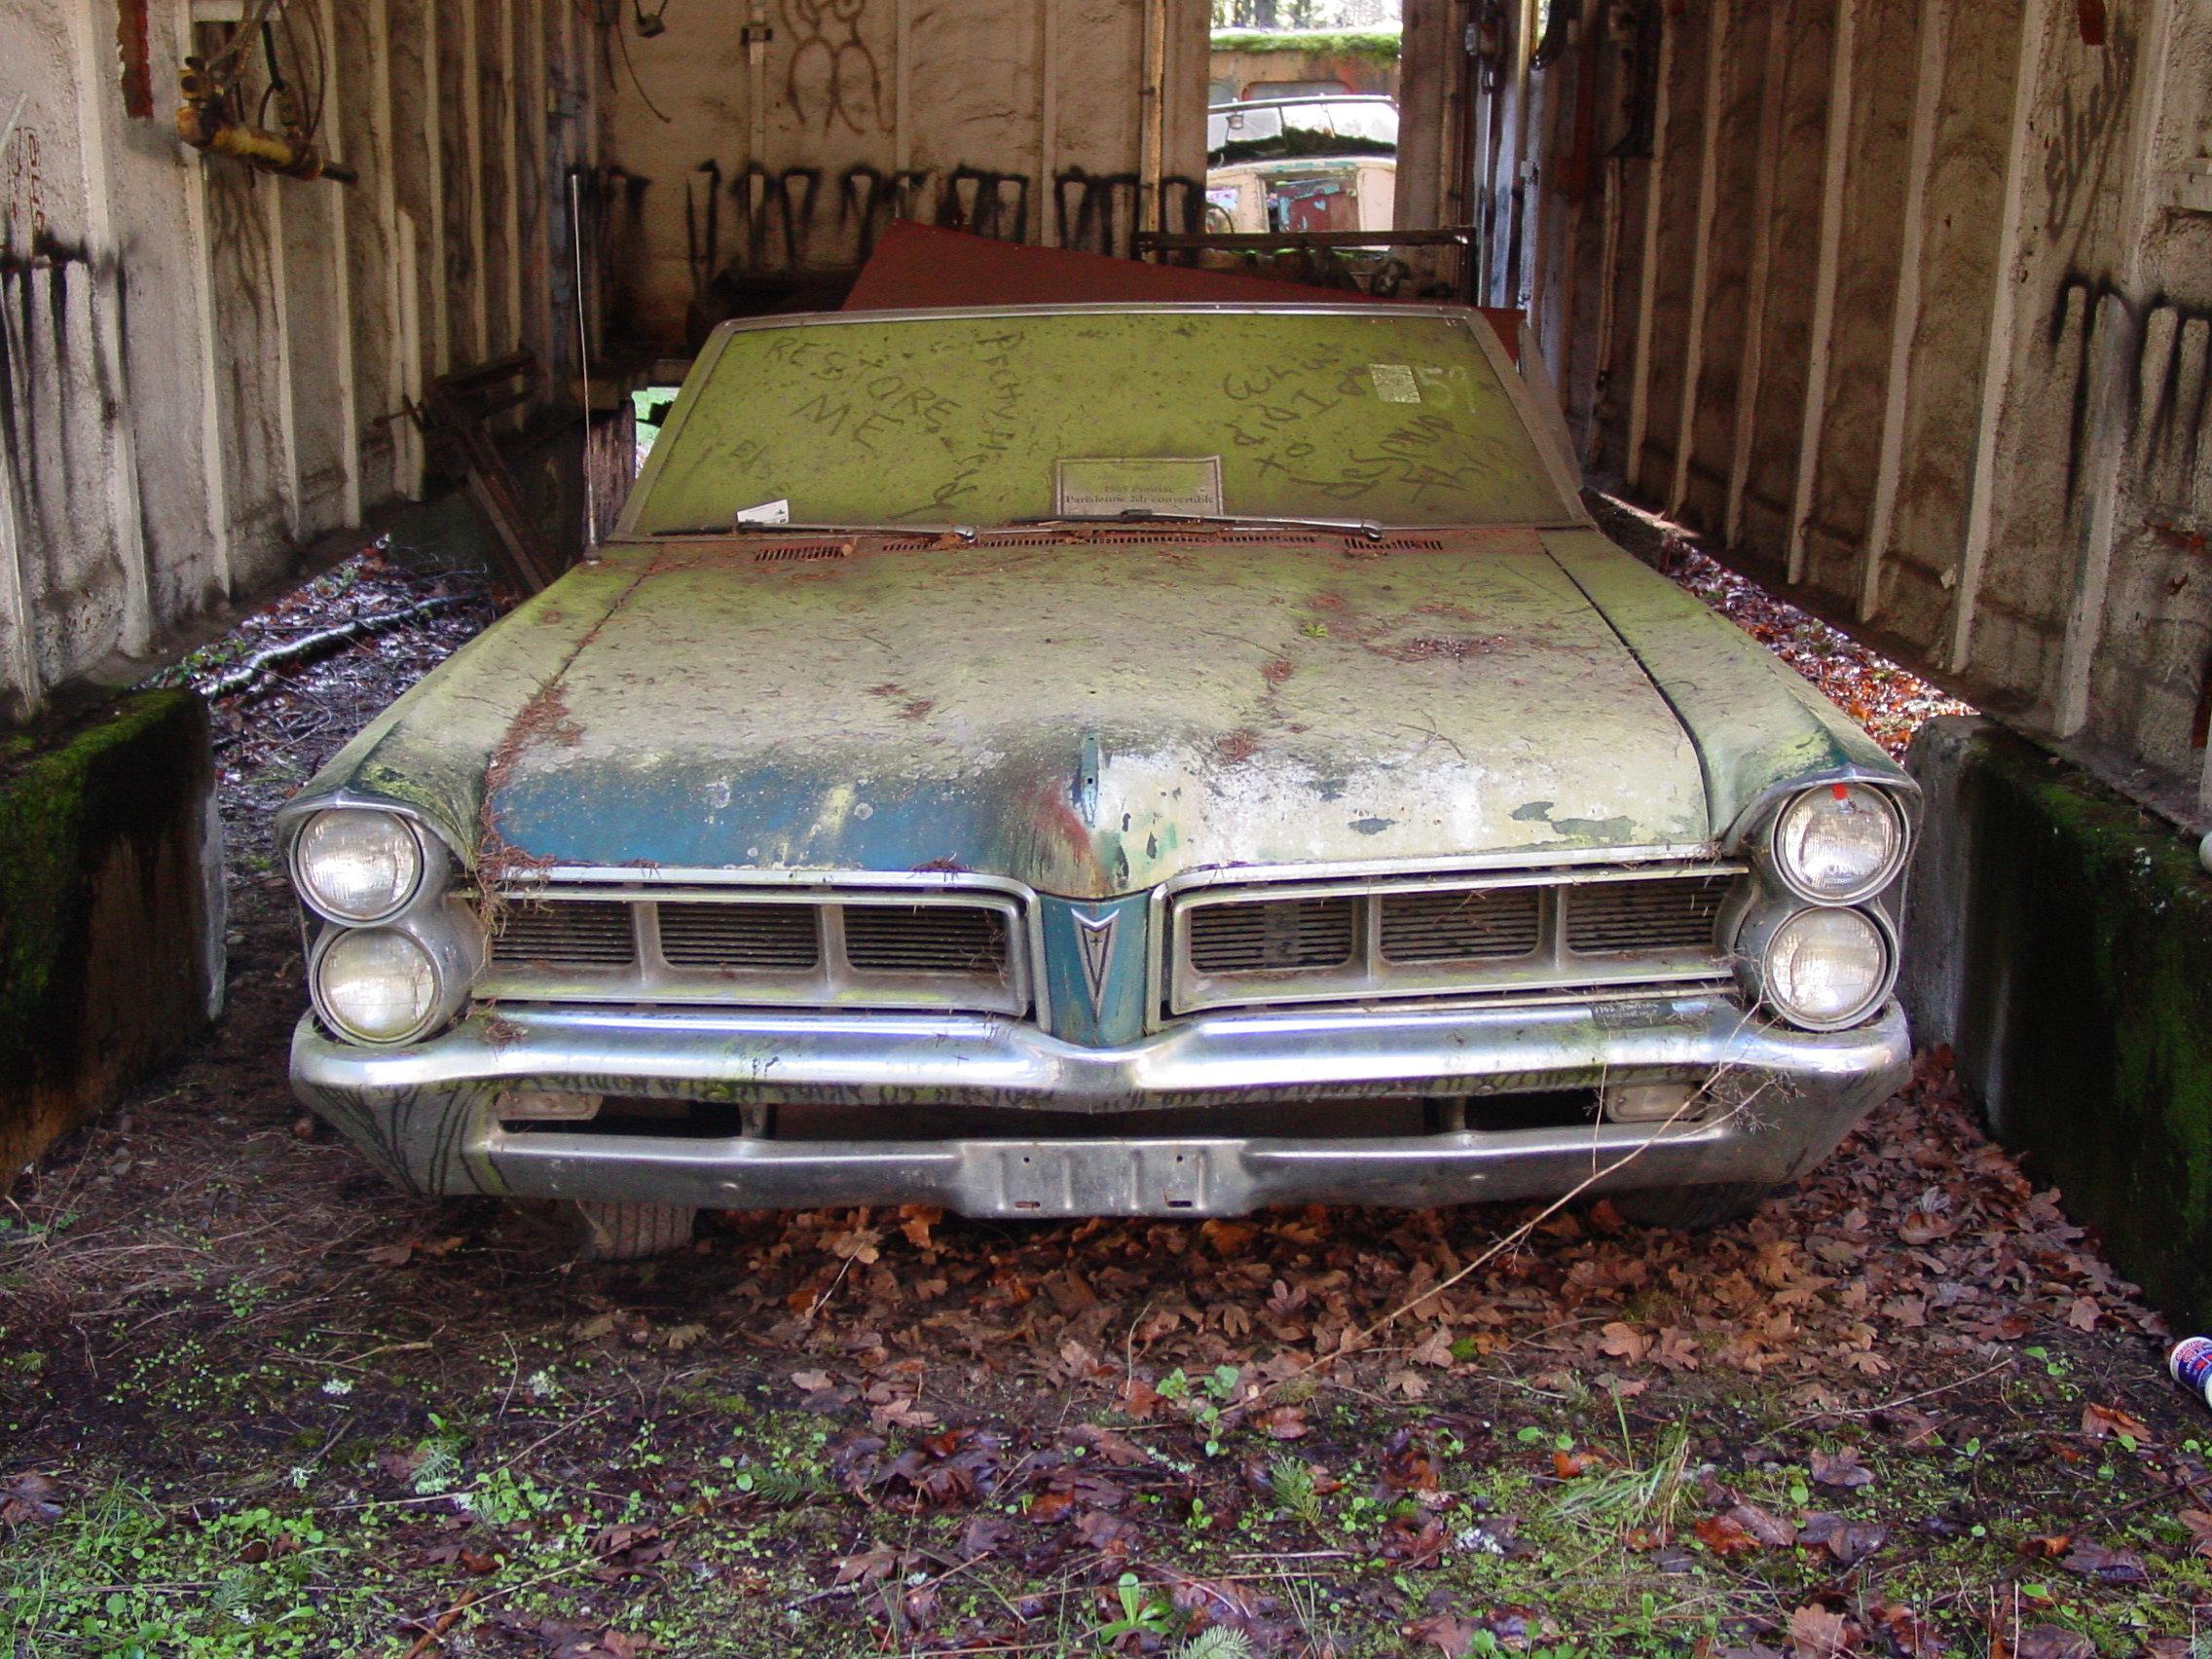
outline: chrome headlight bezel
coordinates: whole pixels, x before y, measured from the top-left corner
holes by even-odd
[[[380,926],[402,916],[443,889],[451,877],[452,860],[443,842],[403,814],[372,806],[338,805],[325,808],[304,818],[290,835],[285,859],[294,889],[304,905],[316,916],[337,926],[352,928]],[[402,845],[414,874],[396,903],[373,911],[350,912],[332,903],[313,881],[307,850],[314,827],[338,817],[379,826]]]
[[[1886,1005],[1896,985],[1900,962],[1899,936],[1893,919],[1880,907],[1771,903],[1754,906],[1744,918],[1736,940],[1739,971],[1752,1002],[1797,1029],[1814,1033],[1843,1031],[1864,1023]],[[1801,918],[1820,915],[1855,917],[1870,929],[1882,952],[1882,965],[1867,994],[1846,1014],[1818,1019],[1794,1009],[1775,993],[1770,965],[1772,951],[1785,929]]]
[[[1781,802],[1768,821],[1761,838],[1761,863],[1783,889],[1810,905],[1841,908],[1860,904],[1890,888],[1901,874],[1911,851],[1911,819],[1891,791],[1864,779],[1834,779],[1798,791]],[[1842,891],[1825,891],[1809,881],[1801,870],[1793,868],[1785,851],[1787,830],[1797,815],[1816,811],[1853,793],[1866,796],[1887,815],[1891,831],[1891,848],[1884,862],[1860,882]]]
[[[326,926],[314,942],[308,961],[309,991],[318,1021],[339,1040],[362,1047],[387,1049],[409,1046],[449,1023],[462,1011],[481,967],[484,947],[481,925],[464,901],[450,897],[438,907],[373,928]],[[336,1015],[326,993],[324,975],[330,952],[344,941],[386,933],[403,938],[424,954],[432,976],[432,994],[424,1013],[402,1033],[379,1036],[361,1032]]]

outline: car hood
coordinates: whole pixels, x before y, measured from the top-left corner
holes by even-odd
[[[984,545],[756,563],[749,547],[692,548],[646,563],[499,753],[485,822],[506,846],[533,864],[980,871],[1082,899],[1130,892],[1197,867],[1570,852],[1701,842],[1710,826],[1696,748],[1615,632],[1535,536],[1523,534],[1462,548],[1347,559],[1339,540],[1304,548],[1205,543]]]
[[[1710,849],[1760,769],[1721,766],[1731,798],[1709,797],[1708,763],[1676,705],[1704,698],[1754,739],[1765,709],[1767,770],[1803,769],[1838,753],[1833,727],[1748,640],[1593,535],[1557,538],[1520,531],[1407,536],[1374,549],[1332,536],[1200,540],[1118,532],[1088,541],[1055,533],[940,546],[919,538],[760,548],[739,541],[620,548],[539,596],[424,682],[310,788],[410,802],[463,847],[504,867],[657,866],[665,869],[975,871],[1083,900],[1134,892],[1199,868]],[[1677,599],[1677,631],[1708,651],[1665,693],[1631,641],[1665,625]]]

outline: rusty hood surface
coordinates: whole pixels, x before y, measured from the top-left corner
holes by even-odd
[[[1348,556],[1342,538],[1063,540],[1043,534],[911,551],[853,551],[762,560],[759,540],[622,548],[541,595],[403,701],[333,767],[343,788],[409,799],[507,860],[555,865],[758,869],[974,870],[1078,899],[1128,893],[1199,867],[1701,846],[1714,830],[1698,746],[1615,627],[1535,532],[1461,533],[1372,556]]]

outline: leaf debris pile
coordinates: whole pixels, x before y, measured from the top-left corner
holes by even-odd
[[[1695,1237],[1629,1229],[1603,1203],[1560,1214],[1473,1272],[1460,1272],[1533,1212],[1474,1205],[1420,1214],[1322,1206],[1236,1220],[982,1225],[922,1209],[712,1217],[693,1254],[635,1269],[591,1267],[532,1212],[404,1200],[289,1103],[281,1066],[303,970],[282,879],[236,840],[232,1012],[193,1056],[46,1162],[0,1218],[0,1651],[540,1655],[757,1654],[1414,1655],[2073,1656],[2189,1652],[2212,1595],[2212,1486],[2203,1411],[2162,1379],[2159,1325],[2046,1191],[1986,1141],[1936,1055],[1819,1171],[1736,1226]],[[263,639],[449,596],[462,602],[254,680],[225,719],[227,808],[261,814],[491,608],[478,578],[368,560]]]

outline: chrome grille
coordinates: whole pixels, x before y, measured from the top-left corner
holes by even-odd
[[[813,970],[820,962],[819,916],[814,906],[767,903],[674,903],[657,904],[661,957],[673,968],[698,968],[723,972]]]
[[[843,912],[846,957],[855,968],[883,973],[999,974],[1005,970],[1010,945],[1004,917],[978,908],[939,905],[847,907]]]
[[[578,886],[514,895],[498,906],[482,996],[515,1001],[942,1009],[1022,1014],[1030,1008],[1021,907],[1014,899],[990,890],[748,890],[653,887],[617,890]]]
[[[1190,960],[1203,974],[1229,974],[1272,970],[1338,967],[1349,961],[1355,945],[1356,904],[1351,899],[1290,900],[1276,904],[1209,907],[1193,918],[1190,945]]]
[[[491,960],[496,968],[578,968],[592,970],[628,967],[638,959],[632,907],[622,903],[588,902],[550,903],[522,900],[512,902],[499,917],[493,939]]]
[[[1165,951],[1165,1012],[1297,1002],[1425,998],[1724,980],[1730,972],[1717,933],[1723,906],[1744,866],[1567,867],[1454,877],[1407,875],[1341,882],[1284,883],[1198,889],[1173,901]]]
[[[1567,890],[1565,934],[1567,949],[1579,954],[1704,949],[1713,947],[1717,920],[1731,882],[1724,876],[1662,881],[1622,881],[1586,883]]]
[[[1410,965],[1456,961],[1503,960],[1526,956],[1536,950],[1541,939],[1541,896],[1533,886],[1380,896],[1382,955],[1387,962]]]

